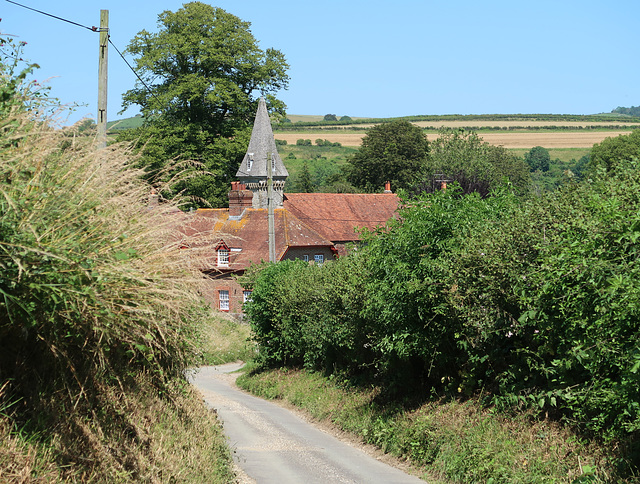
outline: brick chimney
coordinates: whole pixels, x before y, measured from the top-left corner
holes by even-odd
[[[392,193],[391,188],[390,181],[386,181],[388,182],[385,182],[384,193]]]
[[[235,181],[231,183],[231,190],[229,193],[229,216],[233,217],[237,217],[241,216],[246,208],[251,208],[253,199],[253,191],[246,189],[245,185],[239,182]]]

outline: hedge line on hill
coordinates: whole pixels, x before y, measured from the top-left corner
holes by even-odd
[[[322,266],[289,261],[263,267],[246,277],[253,289],[253,301],[246,306],[264,365],[301,366],[358,380],[380,382],[390,395],[405,396],[412,389],[420,394],[482,395],[485,402],[503,409],[533,408],[599,436],[637,443],[640,427],[640,245],[640,165],[631,162],[624,167],[531,200],[521,200],[505,189],[486,199],[449,190],[406,201],[398,220],[391,221],[387,228],[365,236],[366,242],[350,255]]]

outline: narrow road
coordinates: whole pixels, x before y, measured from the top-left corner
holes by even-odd
[[[189,378],[202,394],[208,405],[216,410],[223,424],[224,430],[234,454],[234,460],[246,475],[243,482],[253,482],[260,484],[361,483],[365,484],[382,483],[425,483],[419,478],[406,474],[400,470],[377,460],[363,451],[347,444],[308,423],[290,411],[271,402],[250,395],[238,389],[234,383],[235,378],[227,374],[238,369],[240,365],[231,364],[215,367],[204,367]]]

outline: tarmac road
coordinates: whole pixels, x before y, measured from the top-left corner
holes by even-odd
[[[383,462],[315,427],[290,411],[273,403],[248,394],[238,389],[234,383],[235,379],[228,374],[240,368],[241,364],[229,364],[215,367],[202,367],[189,378],[202,394],[208,405],[216,410],[221,421],[230,446],[235,451],[234,460],[241,469],[241,482],[263,484],[360,483],[364,484],[383,483],[423,483],[425,482]]]

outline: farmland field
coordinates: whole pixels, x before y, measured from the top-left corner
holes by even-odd
[[[616,130],[613,131],[514,131],[478,133],[483,140],[493,145],[501,145],[507,148],[525,148],[529,149],[535,146],[542,146],[548,149],[555,148],[589,148],[608,137],[615,137],[620,135],[629,134],[629,130]],[[366,132],[347,132],[332,130],[326,130],[310,129],[309,131],[287,132],[274,132],[275,139],[284,140],[289,144],[295,144],[298,139],[309,139],[313,141],[319,138],[326,139],[332,142],[338,142],[345,146],[359,147]],[[427,133],[428,139],[432,140],[437,137],[437,133]]]

